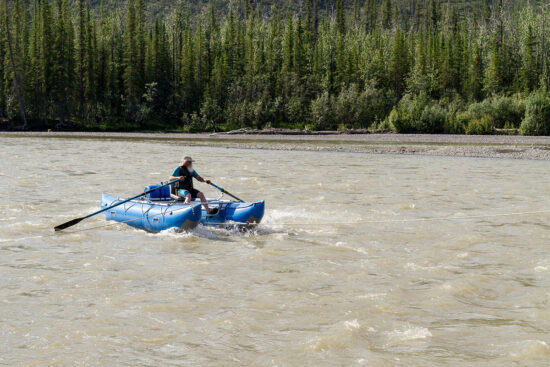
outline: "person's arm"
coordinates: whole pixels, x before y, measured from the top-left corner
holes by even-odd
[[[182,172],[183,171],[178,168],[176,168],[172,174],[169,179],[169,181],[178,180],[184,180],[186,176],[177,176],[182,173]]]
[[[210,180],[206,179],[205,179],[199,175],[198,174],[194,177],[200,182],[204,182],[208,184],[212,183],[211,182]]]
[[[185,179],[186,176],[170,176],[169,181],[177,180],[181,180],[180,181]]]

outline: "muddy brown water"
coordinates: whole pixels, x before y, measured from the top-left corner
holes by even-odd
[[[538,366],[550,364],[550,162],[517,160],[357,154],[349,153],[225,149],[221,147],[187,147],[180,141],[15,138],[1,137],[0,146],[0,366],[177,366],[181,365],[232,366],[248,365],[261,366]],[[199,227],[194,232],[149,234],[120,224],[107,226],[101,215],[87,220],[63,234],[53,234],[53,226],[97,209],[102,191],[126,197],[137,193],[147,185],[165,180],[183,154],[193,155],[197,172],[247,200],[266,200],[266,217],[255,231],[244,233]],[[219,194],[202,184],[196,185],[212,198]]]

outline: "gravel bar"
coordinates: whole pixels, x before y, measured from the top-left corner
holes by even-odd
[[[78,138],[117,140],[141,140],[149,139],[183,141],[188,145],[205,146],[217,146],[248,149],[287,150],[316,151],[331,151],[382,154],[399,154],[441,156],[453,156],[491,158],[550,160],[550,137],[515,136],[501,135],[478,136],[472,135],[432,135],[410,134],[348,134],[328,133],[321,135],[270,135],[213,133],[197,134],[171,133],[122,133],[88,132],[0,132],[0,137]]]

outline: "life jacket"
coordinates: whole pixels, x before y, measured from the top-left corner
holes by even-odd
[[[186,190],[189,191],[193,189],[193,176],[185,166],[180,166],[180,176],[184,176],[185,174],[185,178],[184,180],[180,180],[176,185],[176,191],[180,189]]]

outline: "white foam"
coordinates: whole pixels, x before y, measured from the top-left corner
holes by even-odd
[[[550,268],[550,260],[548,259],[543,259],[539,261],[537,261],[537,266],[535,266],[533,270],[536,272],[545,272],[549,270]]]
[[[540,360],[544,359],[546,360],[550,358],[550,347],[545,341],[537,340],[526,340],[520,344],[520,347],[518,351],[510,353],[513,358],[527,360]]]
[[[441,269],[442,267],[441,265],[433,266],[423,266],[412,262],[408,262],[404,267],[406,269],[412,270],[415,271],[419,270],[426,271],[435,271]]]
[[[411,341],[416,340],[420,340],[432,337],[432,333],[426,328],[422,327],[409,327],[402,330],[398,329],[388,332],[388,343],[392,344]]]
[[[299,209],[289,210],[272,209],[268,210],[262,221],[263,223],[268,224],[272,224],[276,225],[278,223],[285,222],[285,223],[297,221],[296,222],[302,221],[301,222],[315,223],[317,220],[326,222],[327,218],[331,218],[331,214],[324,214],[318,211],[313,211],[303,208]]]
[[[359,329],[361,325],[359,323],[357,319],[353,319],[355,320],[345,321],[344,323],[345,327],[349,330],[354,330]]]
[[[385,297],[387,296],[387,293],[368,293],[366,294],[357,296],[358,299],[371,299],[371,300],[384,298]]]
[[[148,236],[155,237],[162,237],[181,238],[187,238],[193,236],[192,232],[180,231],[174,228],[170,228],[157,233],[147,233]]]
[[[182,231],[175,228],[170,228],[157,233],[148,233],[149,236],[156,237],[163,236],[173,238],[183,238],[198,237],[210,239],[216,239],[220,237],[215,232],[224,234],[225,233],[229,233],[229,231],[222,228],[210,227],[204,226],[201,224],[189,231]]]
[[[307,342],[308,349],[316,351],[325,351],[333,349],[342,349],[346,348],[357,339],[357,335],[362,333],[362,327],[360,323],[357,319],[352,319],[339,322],[333,325],[330,329],[315,337]],[[368,331],[374,331],[370,327]]]

